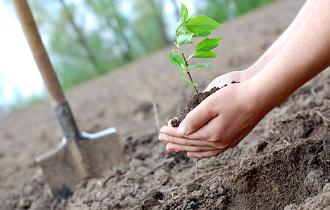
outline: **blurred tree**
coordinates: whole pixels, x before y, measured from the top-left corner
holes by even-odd
[[[211,17],[220,22],[223,22],[245,13],[251,10],[266,4],[274,0],[210,0],[205,2],[203,2],[207,4],[203,6],[205,7],[199,7],[198,11]]]
[[[104,73],[108,72],[117,67],[141,56],[150,53],[163,47],[171,41],[168,31],[173,32],[175,23],[181,16],[180,7],[181,0],[88,0],[63,0],[51,1],[29,0],[47,49],[64,88],[67,89]],[[192,14],[204,14],[210,16],[218,21],[223,22],[226,20],[272,1],[273,0],[210,0],[206,1],[194,0],[189,0],[190,6],[193,7]],[[168,14],[166,9],[171,4],[175,11]],[[39,100],[38,99],[28,99],[26,104],[32,104]],[[9,0],[3,0],[7,5],[11,5]],[[0,99],[1,97],[1,86],[0,88]]]
[[[123,44],[124,54],[123,53],[125,61],[129,62],[130,61],[134,58],[133,57],[131,53],[133,51],[132,48],[131,42],[125,30],[127,25],[127,21],[119,12],[117,6],[118,2],[114,0],[99,0],[109,2],[109,6],[107,7],[110,11],[110,13],[113,17],[113,22],[112,26],[114,29],[117,39],[120,39],[122,44]]]
[[[266,4],[272,1],[273,0],[234,0],[236,5],[238,15],[243,14],[253,9]]]
[[[181,15],[181,10],[179,4],[178,6],[178,1],[176,0],[171,0],[172,6],[173,6],[175,15],[177,20],[180,19]]]
[[[163,14],[165,11],[166,10],[162,8],[165,8],[164,2],[166,2],[163,0],[147,0],[147,2],[150,6],[152,11],[152,14],[154,18],[158,25],[158,28],[160,32],[161,39],[163,43],[164,46],[170,43],[170,41],[167,36],[166,31],[166,29],[165,14]]]
[[[144,47],[146,52],[151,52],[165,46],[169,41],[167,38],[165,31],[165,24],[159,8],[160,6],[155,4],[154,0],[135,0],[133,5],[134,9],[134,17],[133,24],[135,28],[137,37]]]
[[[117,3],[112,0],[85,0],[86,4],[90,7],[95,14],[102,22],[103,19],[104,24],[107,29],[113,33],[113,39],[115,39],[117,47],[122,50],[122,57],[125,62],[130,62],[133,58],[133,54],[132,56],[133,48],[131,42],[125,30],[127,27],[127,20],[118,12]]]
[[[212,0],[205,2],[205,3],[204,7],[199,7],[198,12],[198,13],[205,14],[208,16],[209,16],[219,22],[223,22],[235,16],[235,11],[232,11],[230,8],[230,4],[236,3],[232,1],[234,0]]]
[[[104,73],[104,69],[99,65],[97,58],[94,53],[90,47],[88,42],[83,32],[82,28],[78,26],[74,19],[74,17],[71,11],[71,10],[64,0],[59,0],[63,8],[65,14],[73,29],[76,34],[77,38],[79,42],[86,52],[87,55],[90,61],[94,67],[96,72],[99,74],[100,74]]]
[[[67,89],[81,82],[93,77],[96,74],[94,65],[91,63],[89,59],[86,59],[86,54],[84,48],[77,41],[76,35],[73,31],[71,26],[68,22],[66,15],[60,15],[65,12],[61,9],[59,18],[53,25],[54,28],[57,29],[52,31],[48,44],[51,52],[51,57],[62,84],[65,89]]]
[[[78,40],[77,36],[68,19],[66,11],[58,1],[47,1],[31,0],[30,3],[40,31],[50,57],[64,89],[69,89],[75,85],[92,78],[96,76],[98,73],[88,57],[85,50]],[[70,7],[72,14],[76,15],[76,11],[74,7]],[[98,50],[94,50],[94,54],[99,51]],[[94,37],[93,33],[88,36]],[[94,42],[91,41],[91,47]],[[103,63],[99,62],[103,67]]]
[[[42,32],[43,38],[47,42],[46,46],[50,51],[51,58],[58,73],[63,86],[67,89],[79,83],[109,71],[114,68],[150,52],[161,48],[170,42],[170,39],[166,32],[170,26],[165,24],[172,24],[170,20],[173,13],[167,15],[165,8],[171,3],[174,7],[174,14],[180,17],[180,0],[136,0],[132,1],[128,0],[92,0],[70,1],[61,0],[55,1],[50,1],[30,0],[35,14]],[[202,1],[194,0],[192,3],[198,13],[208,15],[217,20],[223,22],[231,17],[239,14],[272,0],[216,0]]]

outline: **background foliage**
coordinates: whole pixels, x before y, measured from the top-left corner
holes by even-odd
[[[173,41],[174,34],[175,20],[179,19],[180,13],[180,5],[181,1],[175,0],[136,0],[132,1],[126,0],[82,0],[78,1],[66,0],[43,1],[37,0],[31,0],[32,6],[44,39],[47,40],[47,46],[56,70],[65,89],[68,89],[82,82],[115,69],[115,68],[161,48]],[[191,1],[196,13],[207,15],[220,22],[228,20],[271,1],[272,0],[217,0],[199,1]],[[171,13],[165,8],[173,8]]]
[[[67,90],[83,82],[111,71],[118,67],[164,47],[175,40],[175,23],[180,17],[180,8],[181,0],[56,0],[50,1],[30,0],[31,7],[36,18],[41,34],[63,87]],[[273,0],[210,0],[206,1],[194,0],[187,0],[188,5],[192,8],[192,15],[199,14],[204,14],[211,17],[219,22],[224,22],[267,3]],[[24,101],[20,100],[18,104],[13,107],[15,110],[40,101],[39,97],[34,96]]]

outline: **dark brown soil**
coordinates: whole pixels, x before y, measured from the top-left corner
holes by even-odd
[[[287,210],[308,209],[329,209],[330,203],[330,68],[299,89],[284,103],[268,114],[248,136],[235,147],[214,158],[199,160],[197,164],[180,153],[167,154],[164,144],[159,143],[158,132],[152,107],[153,102],[157,102],[160,122],[165,122],[175,114],[177,106],[190,98],[191,90],[177,79],[175,68],[170,66],[165,58],[171,47],[127,66],[122,69],[78,87],[67,93],[81,130],[97,131],[114,125],[123,135],[122,142],[125,147],[125,155],[127,163],[110,170],[106,178],[83,180],[76,188],[74,195],[65,201],[58,201],[53,199],[40,169],[34,161],[35,157],[57,146],[62,134],[50,110],[47,102],[13,114],[0,121],[0,210],[19,210],[23,209],[36,210],[60,209],[66,210],[149,209],[153,210],[166,209],[174,210],[211,209],[245,210],[252,209],[283,209]],[[222,28],[221,34],[224,39],[219,58],[213,62],[217,69],[207,72],[194,72],[199,81],[205,84],[226,71],[243,69],[253,62],[288,25],[304,2],[303,0],[280,0],[267,7],[225,24]]]
[[[227,84],[223,85],[225,86],[219,87],[214,87],[209,91],[202,92],[194,95],[189,101],[185,107],[181,110],[179,115],[172,120],[171,121],[171,125],[174,127],[178,127],[187,114],[196,107],[204,100],[209,96],[211,95],[217,91],[227,86]],[[237,81],[232,81],[231,84],[240,83]]]
[[[179,115],[172,120],[171,121],[171,125],[174,127],[178,127],[183,119],[185,118],[188,113],[196,107],[205,99],[212,94],[221,89],[219,88],[215,87],[208,91],[196,94],[190,99],[186,106],[186,107],[181,110]]]
[[[112,171],[109,175],[110,179],[93,179],[81,184],[73,197],[57,206],[59,208],[75,209],[81,205],[88,209],[105,207],[109,209],[146,209],[177,210],[184,209],[188,210],[201,209],[282,209],[288,205],[287,209],[296,209],[298,205],[306,206],[306,209],[323,209],[330,205],[330,194],[327,185],[330,181],[330,162],[328,148],[328,144],[330,137],[330,130],[326,120],[330,115],[330,101],[321,96],[323,91],[330,83],[326,82],[316,87],[323,87],[316,97],[305,91],[315,85],[310,85],[298,90],[285,104],[275,110],[242,142],[236,147],[214,158],[199,161],[196,169],[195,163],[180,153],[167,153],[157,139],[157,133],[152,133],[141,136],[126,136],[125,153],[129,161],[128,165],[123,165]],[[330,73],[321,75],[325,79],[330,77]],[[296,103],[302,100],[306,103]],[[312,199],[312,204],[308,201]]]

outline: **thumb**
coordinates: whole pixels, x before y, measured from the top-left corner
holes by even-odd
[[[211,102],[210,98],[212,97],[209,97],[206,99],[195,108],[187,114],[183,121],[180,124],[178,129],[179,133],[183,135],[187,135],[193,133],[202,127],[212,119],[218,115],[217,111],[213,108],[215,107]]]

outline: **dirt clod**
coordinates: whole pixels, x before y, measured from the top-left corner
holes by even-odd
[[[24,209],[26,199],[31,201],[30,210],[54,209],[61,210],[94,209],[134,210],[143,208],[153,210],[177,210],[188,209],[209,210],[291,209],[330,209],[330,93],[330,69],[323,72],[299,89],[282,104],[269,113],[240,144],[216,157],[199,161],[197,174],[195,162],[180,153],[167,154],[164,144],[159,143],[151,101],[156,101],[159,106],[159,121],[165,124],[166,119],[174,116],[177,106],[190,96],[191,90],[172,78],[176,77],[176,71],[163,71],[168,68],[166,59],[168,48],[140,61],[136,61],[126,68],[101,77],[78,87],[68,93],[74,102],[73,108],[77,115],[79,124],[86,129],[101,129],[108,126],[115,126],[126,138],[121,139],[125,147],[126,164],[118,165],[102,178],[86,180],[76,187],[75,193],[67,201],[55,201],[52,197],[41,171],[33,162],[34,158],[53,148],[58,142],[62,134],[51,114],[48,103],[41,104],[7,117],[0,122],[0,155],[0,183],[0,210]],[[223,46],[221,59],[215,61],[216,71],[196,73],[196,78],[205,84],[220,74],[233,69],[230,60],[235,59],[235,66],[239,68],[247,66],[256,60],[263,51],[262,46],[269,45],[287,26],[305,1],[301,0],[279,0],[261,10],[252,12],[245,16],[224,24],[223,31],[226,42]],[[190,184],[190,193],[185,187]]]
[[[29,209],[31,207],[32,201],[33,200],[25,199],[21,199],[18,204],[18,207],[21,209]]]
[[[204,100],[209,96],[219,90],[223,88],[228,86],[228,84],[225,84],[225,85],[219,88],[220,87],[213,87],[211,90],[199,93],[194,95],[187,104],[184,109],[181,110],[179,115],[171,121],[171,125],[174,127],[178,127],[187,114],[196,107]],[[237,81],[231,81],[231,84],[240,83]]]
[[[179,115],[171,121],[171,125],[174,127],[178,127],[187,114],[196,107],[205,99],[212,94],[219,90],[220,88],[215,87],[208,91],[200,93],[199,93],[193,96],[191,100],[187,103],[186,107],[182,110],[181,111]]]
[[[186,184],[186,189],[188,193],[190,193],[199,189],[200,189],[201,185],[199,183],[195,182],[191,183],[190,182],[187,186]]]

